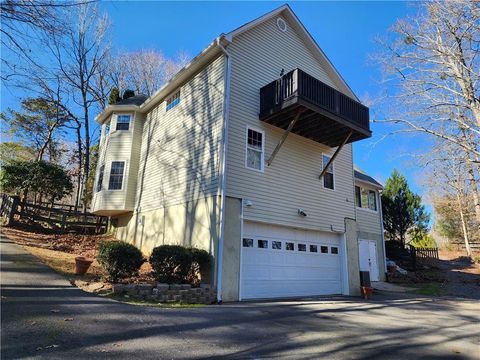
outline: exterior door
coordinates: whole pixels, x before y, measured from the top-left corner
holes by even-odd
[[[342,258],[339,235],[332,233],[296,229],[270,224],[264,224],[245,221],[243,229],[241,260],[241,285],[240,292],[242,299],[295,297],[319,295],[342,294],[342,275],[341,264]]]
[[[377,254],[377,248],[376,241],[370,240],[359,240],[359,253],[360,271],[370,271],[370,281],[379,281],[379,272]]]

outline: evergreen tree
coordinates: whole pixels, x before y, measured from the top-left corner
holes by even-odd
[[[421,201],[421,197],[410,190],[406,178],[394,169],[390,177],[387,181],[382,196],[382,207],[384,227],[389,239],[399,241],[405,246],[406,235],[409,230],[413,238],[419,239],[427,235],[430,217]]]
[[[109,97],[109,105],[112,105],[116,103],[121,100],[120,95],[118,88],[114,87],[111,91]]]

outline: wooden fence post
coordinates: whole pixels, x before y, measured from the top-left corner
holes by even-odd
[[[9,214],[8,215],[7,223],[8,225],[12,225],[14,221],[14,217],[17,212],[17,208],[19,203],[19,197],[17,196],[14,196],[10,197],[11,201],[11,205]]]
[[[66,226],[66,220],[67,214],[63,213],[65,214],[62,214],[62,221],[61,226],[62,232],[65,232]]]
[[[409,244],[411,258],[412,262],[412,266],[415,272],[416,270],[416,248],[410,245]]]

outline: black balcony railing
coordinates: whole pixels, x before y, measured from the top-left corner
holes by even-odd
[[[359,133],[356,137],[352,138],[353,141],[370,136],[369,121],[369,109],[357,101],[347,96],[330,86],[299,69],[295,69],[284,75],[280,79],[276,80],[261,88],[260,93],[260,119],[269,122],[269,119],[285,113],[293,107],[300,106],[306,107],[311,112],[318,112],[322,114],[322,119],[328,119],[334,121],[340,122],[345,129],[351,127],[353,131]]]

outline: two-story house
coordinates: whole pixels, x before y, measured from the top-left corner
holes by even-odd
[[[111,217],[117,238],[133,243],[147,254],[157,245],[178,244],[206,249],[215,257],[215,265],[211,281],[216,285],[219,301],[335,294],[359,294],[359,267],[376,267],[376,279],[383,279],[384,259],[379,198],[380,185],[367,175],[353,169],[352,142],[371,137],[368,108],[364,107],[287,4],[273,11],[226,34],[222,34],[150,98],[138,96],[108,107],[96,119],[102,126],[100,153],[92,211]],[[359,260],[359,250],[370,261]]]

